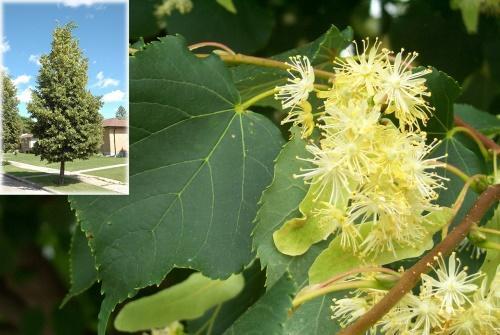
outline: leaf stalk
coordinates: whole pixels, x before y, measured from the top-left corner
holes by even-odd
[[[290,69],[290,65],[288,63],[272,59],[268,59],[259,57],[246,55],[238,53],[234,54],[224,53],[216,53],[225,63],[234,64],[247,64],[280,69],[286,71]],[[334,73],[322,70],[314,69],[315,77],[331,80],[329,79],[334,79],[335,75]],[[196,56],[201,57],[206,57],[210,54],[196,54]]]

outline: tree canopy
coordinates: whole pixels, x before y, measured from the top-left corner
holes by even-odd
[[[2,135],[3,139],[2,144],[2,148],[4,152],[12,151],[18,149],[22,126],[21,120],[19,114],[17,94],[17,89],[8,75],[1,73],[2,81],[2,116],[3,114]]]
[[[33,126],[33,135],[38,138],[33,151],[43,159],[49,162],[60,162],[61,184],[64,177],[64,163],[78,159],[87,159],[92,155],[97,152],[102,142],[102,117],[99,112],[102,105],[101,98],[95,96],[86,88],[88,80],[88,61],[80,47],[77,39],[72,36],[72,31],[77,27],[73,22],[57,27],[54,31],[51,52],[40,57],[41,65],[37,80],[37,84],[32,95],[32,102],[28,104],[28,110],[35,122]]]

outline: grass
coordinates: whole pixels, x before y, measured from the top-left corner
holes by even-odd
[[[75,171],[95,168],[107,166],[127,163],[127,158],[121,157],[114,157],[94,156],[87,160],[76,160],[72,162],[67,162],[65,167],[67,171]],[[8,161],[8,160],[44,167],[59,169],[60,163],[48,163],[45,161],[41,161],[39,156],[35,156],[34,154],[24,153],[12,154],[14,153],[6,153],[3,158]]]
[[[100,193],[115,194],[111,191],[97,186],[84,183],[76,179],[65,177],[65,185],[59,185],[58,182],[59,176],[56,174],[42,174],[40,172],[22,169],[11,165],[4,165],[3,170],[6,174],[21,178],[37,184],[48,189],[67,194],[76,193],[91,193],[96,194]]]
[[[96,176],[117,180],[124,183],[126,182],[127,175],[127,171],[126,166],[122,166],[124,167],[119,167],[102,170],[98,170],[89,172],[83,172],[85,173],[83,174]]]
[[[93,185],[87,184],[75,179],[66,177],[64,186],[58,184],[59,175],[48,175],[41,177],[36,177],[29,180],[55,191],[67,194],[74,193],[94,193],[92,194],[101,193],[116,193],[109,190]]]
[[[29,178],[41,175],[43,173],[36,171],[29,170],[23,169],[20,168],[12,165],[3,165],[3,171],[6,173],[22,178]]]

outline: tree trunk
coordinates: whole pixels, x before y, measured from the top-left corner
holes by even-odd
[[[61,161],[60,168],[59,181],[59,185],[63,185],[64,183],[65,164],[65,161]]]

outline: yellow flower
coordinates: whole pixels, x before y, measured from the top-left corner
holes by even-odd
[[[310,92],[314,91],[314,83],[315,79],[314,70],[310,63],[309,59],[305,56],[298,55],[289,58],[291,63],[286,63],[290,66],[288,72],[292,78],[288,78],[288,84],[276,87],[277,92],[274,99],[281,100],[283,110],[289,108],[293,109],[299,104],[307,100]]]
[[[349,99],[345,105],[341,105],[332,103],[331,104],[325,103],[325,112],[321,119],[324,124],[320,127],[325,130],[325,134],[327,138],[331,136],[339,135],[343,135],[349,140],[353,140],[359,137],[363,137],[369,140],[373,140],[372,136],[379,125],[380,113],[379,108],[369,106],[366,100],[353,99]]]
[[[293,123],[293,126],[297,126],[302,129],[301,134],[301,138],[307,138],[311,135],[314,130],[315,125],[313,116],[312,111],[312,107],[309,102],[303,101],[297,105],[294,109],[290,110],[286,117],[281,121],[281,125],[288,123]]]
[[[371,304],[363,297],[359,295],[351,298],[333,299],[334,304],[330,307],[333,314],[332,319],[337,319],[344,328],[347,324],[351,323],[364,314],[371,308]]]
[[[340,238],[342,248],[346,249],[349,248],[355,251],[358,249],[358,245],[361,241],[362,237],[358,229],[358,225],[353,224],[346,215],[346,213],[337,208],[334,204],[327,202],[322,202],[322,207],[318,209],[313,210],[313,214],[320,217],[320,222],[329,223],[329,224],[333,223],[336,227],[334,233],[337,233]]]
[[[479,334],[490,335],[497,334],[500,327],[500,306],[498,301],[492,298],[495,290],[493,285],[488,293],[488,279],[484,277],[480,289],[473,294],[472,301],[468,307],[459,311],[451,317],[451,321],[449,325],[448,332],[452,334],[461,335]]]
[[[478,286],[474,282],[483,274],[477,273],[469,275],[466,272],[466,268],[461,269],[461,262],[456,256],[455,252],[453,252],[448,259],[448,267],[446,264],[441,254],[435,258],[438,264],[437,268],[431,266],[438,278],[436,279],[426,274],[421,275],[423,283],[432,287],[432,293],[441,300],[441,307],[447,314],[451,315],[466,302],[471,302],[467,295],[477,290]]]
[[[381,43],[376,40],[371,48],[369,40],[368,38],[362,41],[362,49],[361,54],[356,42],[354,42],[356,50],[356,55],[344,58],[337,58],[334,63],[337,67],[336,68],[335,87],[345,86],[350,88],[351,91],[364,90],[370,96],[375,94],[378,89],[380,83],[379,74],[384,66],[384,53],[379,52],[379,50]]]
[[[432,72],[430,69],[418,71],[412,71],[411,64],[417,56],[417,53],[410,53],[403,57],[403,50],[395,55],[393,63],[390,59],[391,54],[386,50],[386,66],[379,69],[379,75],[380,85],[375,96],[375,102],[388,105],[385,111],[386,114],[394,113],[399,122],[401,128],[420,129],[419,121],[425,124],[429,117],[429,115],[433,109],[423,97],[430,96],[425,85],[426,79],[422,77]]]
[[[428,291],[427,293],[422,285],[421,290],[421,294],[417,296],[410,293],[405,296],[403,300],[404,302],[395,312],[388,314],[386,318],[390,319],[394,322],[398,322],[402,326],[415,334],[428,335],[434,334],[433,330],[437,330],[443,321],[439,303]]]
[[[306,150],[314,156],[311,158],[302,158],[298,157],[296,158],[313,164],[313,166],[309,168],[301,168],[301,174],[294,174],[294,178],[302,178],[310,184],[319,184],[318,190],[315,199],[318,199],[326,191],[330,191],[330,195],[327,200],[331,203],[334,204],[342,200],[346,189],[350,190],[351,179],[349,173],[344,167],[339,164],[341,158],[336,150],[324,150],[313,143],[306,146]]]
[[[155,11],[155,15],[157,18],[161,18],[165,16],[170,16],[174,10],[178,10],[182,14],[186,14],[190,12],[193,8],[193,4],[191,0],[164,0],[162,4],[156,7]]]

